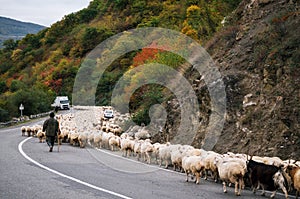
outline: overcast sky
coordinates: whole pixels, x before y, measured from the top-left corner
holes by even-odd
[[[30,22],[35,23],[40,25],[49,26],[54,23],[61,20],[65,15],[75,12],[87,7],[91,0],[0,0],[0,16],[6,17],[14,19],[25,22]]]

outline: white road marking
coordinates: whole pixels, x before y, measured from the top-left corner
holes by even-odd
[[[51,172],[63,177],[89,187],[106,193],[126,199],[134,199],[124,195],[111,191],[96,186],[80,180],[70,176],[66,175],[55,170],[49,168],[39,163],[31,158],[23,151],[22,146],[25,142],[32,138],[33,137],[28,137],[28,138],[19,143],[18,150],[19,148],[19,151],[26,159],[40,167]],[[126,159],[130,161],[143,164],[151,167],[155,167],[155,166],[146,164],[135,160],[128,159],[124,157],[121,157],[115,154],[110,153],[106,151],[99,149],[95,148],[100,152],[102,152],[110,155],[113,156]],[[182,175],[186,175],[183,173],[182,173],[171,170],[158,167],[159,168],[156,167],[159,170],[165,171]],[[278,193],[277,191],[276,195],[284,196],[284,194],[282,193]],[[267,190],[264,192],[272,194],[274,192],[268,191]],[[288,197],[293,198],[295,198],[296,197],[292,195],[288,195]]]
[[[43,165],[29,157],[23,150],[22,147],[25,142],[32,138],[33,137],[28,137],[28,138],[19,143],[18,148],[20,153],[28,160],[38,166],[44,169],[60,176],[76,182],[78,183],[89,187],[109,194],[112,195],[122,198],[127,199],[133,199],[131,198],[126,196],[109,190],[104,189],[80,180],[70,176],[64,174]]]

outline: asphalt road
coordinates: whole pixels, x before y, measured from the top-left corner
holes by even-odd
[[[228,193],[224,194],[222,190],[222,185],[201,179],[200,185],[190,182],[185,182],[185,175],[181,173],[161,168],[154,164],[150,165],[144,164],[135,160],[121,157],[119,152],[112,153],[107,150],[97,150],[93,148],[87,147],[83,149],[63,143],[58,153],[56,145],[53,153],[48,153],[49,148],[46,143],[39,143],[38,138],[26,137],[21,136],[20,126],[13,127],[0,129],[0,199],[26,199],[41,198],[45,199],[76,198],[88,199],[99,198],[107,199],[122,198],[147,199],[154,198],[164,199],[168,198],[175,199],[190,199],[194,198],[205,199],[221,199],[236,198],[233,188],[228,188]],[[239,198],[251,199],[256,198],[266,198],[259,195],[255,195],[248,190],[243,190],[242,194]],[[44,119],[33,123],[41,124]],[[284,198],[281,194],[274,198]],[[267,193],[268,198],[271,193]]]

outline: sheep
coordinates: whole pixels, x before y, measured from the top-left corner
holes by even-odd
[[[198,156],[202,156],[203,157],[207,155],[207,151],[206,151],[203,149],[193,149],[186,151],[186,155],[191,156],[195,155]]]
[[[169,144],[171,143],[166,143],[166,145],[159,148],[159,156],[160,162],[159,166],[161,166],[163,161],[165,161],[165,168],[168,168],[169,164],[170,163],[172,162],[171,157],[171,152],[176,150],[180,150],[178,149],[183,145],[178,144],[174,145]]]
[[[168,142],[166,144],[162,145],[159,149],[159,166],[162,166],[162,162],[165,161],[165,168],[168,168],[169,162],[171,162],[171,156],[169,147],[172,145]]]
[[[112,132],[116,135],[120,136],[123,130],[122,129],[120,126],[117,125],[113,127],[115,128],[112,129]]]
[[[107,148],[109,148],[109,141],[110,137],[114,136],[114,134],[110,132],[109,133],[103,132],[102,135],[102,142],[101,143],[102,147]]]
[[[216,157],[220,157],[221,155],[217,153],[212,151],[208,151],[206,154],[206,155],[203,156],[203,160],[205,168],[205,175],[204,179],[207,180],[208,175],[208,171],[210,171],[215,182],[219,181],[218,180],[218,172],[217,167],[214,163]]]
[[[59,146],[60,144],[61,146],[62,141],[67,142],[69,131],[65,128],[61,128],[60,133],[59,133],[57,138]]]
[[[38,131],[41,130],[42,130],[42,126],[40,125],[36,125],[32,127],[31,128],[32,136],[34,136],[35,137]]]
[[[134,135],[135,138],[140,139],[147,139],[151,138],[151,136],[149,132],[147,132],[149,131],[145,129],[145,127],[144,127],[140,129],[139,128],[138,133],[137,131]]]
[[[24,136],[25,136],[25,135],[27,128],[26,126],[22,126],[21,129],[21,135]]]
[[[245,168],[238,162],[232,161],[226,161],[220,157],[217,156],[215,159],[214,163],[217,167],[218,172],[219,176],[223,183],[223,189],[224,193],[227,193],[226,184],[227,182],[236,184],[235,185],[235,195],[240,196],[241,194],[241,190],[244,183],[243,182],[243,178],[246,172]]]
[[[176,145],[179,147],[176,149],[171,151],[171,160],[173,167],[173,169],[175,172],[177,167],[181,172],[182,170],[182,158],[188,154],[190,150],[191,152],[195,148],[189,145]]]
[[[133,137],[129,136],[126,132],[126,134],[122,134],[121,138],[121,142],[120,144],[121,146],[122,156],[127,157],[131,156],[130,155],[134,150],[134,146],[135,140],[134,142]]]
[[[268,191],[273,191],[273,194],[271,196],[272,199],[274,197],[278,188],[281,188],[284,193],[285,193],[285,197],[288,198],[288,196],[287,191],[284,184],[285,184],[285,175],[283,169],[282,171],[282,167],[278,167],[274,165],[268,165],[264,163],[253,161],[251,158],[247,163],[247,168],[249,176],[253,191],[254,194],[259,185],[260,186],[262,187],[262,195],[265,195],[265,189],[270,190]]]
[[[32,132],[32,130],[30,126],[26,126],[26,132],[28,137],[30,137]]]
[[[88,144],[92,147],[94,146],[94,138],[95,132],[91,132],[93,133],[89,133],[87,139]]]
[[[196,180],[195,183],[198,184],[200,183],[200,175],[201,173],[204,169],[204,165],[202,159],[202,157],[198,156],[184,156],[182,159],[182,167],[184,171],[186,174],[186,182],[188,182],[188,178],[189,174],[192,174],[196,176]]]
[[[113,152],[115,150],[115,146],[116,147],[120,148],[121,142],[121,138],[118,136],[114,135],[110,137],[108,141],[108,143],[110,147],[110,148]]]
[[[296,166],[291,164],[287,166],[286,170],[288,174],[291,178],[293,185],[293,186],[296,191],[296,199],[298,198],[300,191],[300,167]]]
[[[171,161],[173,166],[173,170],[176,171],[176,168],[179,168],[180,171],[182,167],[182,159],[184,155],[183,155],[182,151],[178,150],[174,150],[170,152],[171,156]]]
[[[93,136],[94,143],[94,147],[97,148],[102,148],[102,136],[103,132],[101,131],[97,133],[94,133],[94,138]]]
[[[139,161],[139,159],[141,156],[141,146],[144,141],[145,140],[141,140],[135,139],[134,148],[133,147],[134,151],[134,152],[137,156],[137,160]]]
[[[79,133],[72,131],[70,133],[69,131],[69,135],[68,138],[70,142],[70,145],[76,146],[74,145],[79,144],[78,137],[79,137]]]
[[[109,128],[109,127],[107,122],[103,122],[102,126],[100,130],[104,132],[108,132]]]
[[[44,131],[40,130],[39,129],[36,135],[38,139],[39,137],[39,142],[42,143],[46,140],[46,135]]]
[[[87,138],[87,133],[79,133],[78,140],[80,148],[84,148],[86,146],[87,140],[88,136]]]
[[[145,161],[149,164],[151,164],[151,158],[150,153],[152,154],[154,150],[154,148],[152,144],[151,143],[150,139],[146,139],[141,145],[141,154],[144,158],[144,162]]]
[[[155,158],[157,164],[159,164],[158,160],[159,154],[159,148],[165,146],[165,144],[161,144],[157,142],[153,144],[153,154]]]

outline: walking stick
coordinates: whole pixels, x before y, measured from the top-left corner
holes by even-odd
[[[60,132],[60,130],[57,134],[57,141],[58,145],[57,149],[58,147],[58,153],[59,151],[61,142],[60,144],[60,137],[59,139]]]
[[[60,146],[59,141],[59,137],[58,140],[58,145],[57,149],[58,147],[58,153],[59,151]]]

